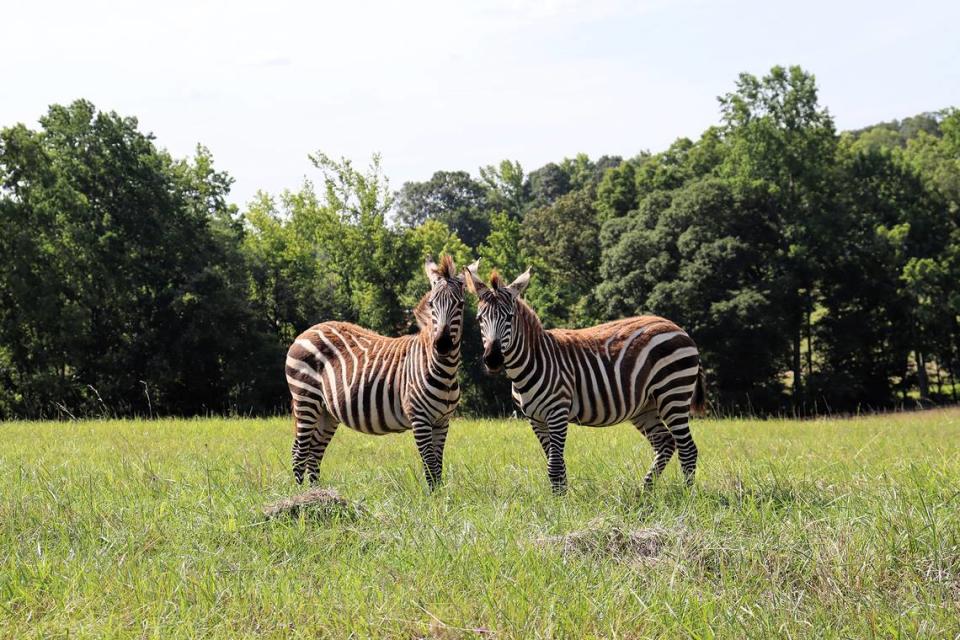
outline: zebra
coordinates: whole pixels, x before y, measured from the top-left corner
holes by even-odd
[[[673,322],[657,316],[631,317],[580,330],[555,329],[546,331],[534,311],[522,298],[531,278],[530,268],[506,287],[495,270],[488,286],[477,276],[478,260],[466,269],[468,289],[478,297],[478,316],[483,342],[483,364],[490,374],[504,370],[512,383],[512,396],[521,413],[528,419],[547,459],[549,479],[555,492],[565,493],[567,481],[564,451],[568,422],[591,426],[607,426],[629,421],[648,438],[656,455],[643,483],[650,488],[676,451],[687,483],[692,485],[698,454],[689,426],[690,411],[703,412],[705,398],[704,377],[697,348],[691,338]]]
[[[401,432],[412,429],[429,487],[434,488],[441,482],[443,453],[450,419],[459,401],[460,393],[457,377],[459,367],[465,293],[463,274],[458,274],[451,258],[445,255],[438,266],[429,258],[424,267],[431,287],[413,310],[420,332],[400,337],[387,337],[347,322],[326,322],[315,325],[298,336],[287,352],[285,372],[292,399],[295,433],[292,452],[294,477],[302,485],[305,472],[314,484],[325,451],[340,422],[362,433],[378,435]]]

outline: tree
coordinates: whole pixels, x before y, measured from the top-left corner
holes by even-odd
[[[831,216],[833,199],[832,174],[837,140],[832,119],[827,111],[819,106],[815,78],[798,67],[774,67],[767,76],[759,79],[749,74],[741,74],[735,91],[720,98],[724,127],[723,134],[728,146],[727,156],[719,173],[735,179],[749,182],[764,181],[776,198],[781,232],[780,249],[774,262],[780,269],[779,278],[788,294],[784,302],[786,309],[785,330],[791,337],[791,352],[786,359],[793,374],[793,411],[805,413],[802,358],[805,336],[807,354],[813,354],[811,316],[816,305],[817,257],[822,251],[822,244],[829,236],[824,233],[826,220]]]
[[[339,220],[330,212],[322,208],[311,184],[307,182],[299,192],[285,192],[278,201],[265,193],[258,193],[244,214],[246,229],[243,241],[243,250],[248,264],[249,280],[248,296],[262,317],[268,322],[278,345],[287,345],[302,331],[322,319],[346,319],[355,317],[349,295],[341,286],[341,276],[323,261],[328,252],[325,246],[316,242],[317,238],[333,238],[339,231]]]
[[[239,228],[225,199],[231,179],[213,168],[209,153],[201,147],[192,161],[176,161],[154,147],[151,136],[139,132],[137,120],[97,111],[91,103],[79,100],[68,106],[52,106],[35,131],[20,125],[0,131],[0,180],[3,184],[0,259],[5,267],[0,278],[0,339],[11,387],[3,406],[16,415],[37,416],[61,413],[124,413],[221,411],[237,407],[240,388],[255,387],[258,369],[240,364],[262,354],[263,334],[244,297],[243,263],[236,251]]]
[[[497,166],[489,165],[480,169],[481,178],[487,189],[487,203],[491,210],[505,212],[516,220],[522,218],[529,200],[528,185],[524,178],[524,173],[520,163],[515,161],[504,160]]]
[[[407,182],[396,197],[397,221],[403,226],[414,228],[429,220],[440,221],[460,237],[469,247],[477,248],[489,231],[489,218],[486,206],[486,188],[464,171],[437,171],[428,182]]]
[[[596,208],[599,222],[603,222],[624,216],[636,207],[638,199],[636,183],[636,176],[637,168],[646,160],[646,156],[642,156],[636,159],[627,161],[607,171],[600,182],[597,188]]]
[[[779,242],[775,208],[768,192],[762,185],[748,186],[717,178],[695,180],[674,191],[656,191],[645,197],[636,211],[623,218],[615,218],[602,225],[602,281],[596,293],[608,318],[653,313],[670,318],[685,328],[698,343],[715,392],[715,403],[724,410],[745,411],[776,411],[780,406],[779,355],[787,343],[781,329],[783,319],[778,276],[771,263]]]
[[[941,134],[940,123],[943,113],[927,112],[899,120],[879,123],[862,129],[851,131],[844,134],[854,140],[853,149],[859,151],[900,148],[904,147],[913,139],[923,134],[939,137]]]
[[[530,195],[530,207],[534,208],[548,206],[571,190],[571,177],[561,166],[554,163],[549,163],[527,175],[527,189]]]
[[[532,210],[527,214],[522,223],[520,245],[522,254],[528,257],[538,273],[539,286],[531,292],[531,301],[547,326],[585,325],[597,317],[590,304],[590,295],[600,281],[599,266],[600,253],[599,232],[593,194],[589,189],[564,194],[551,205]]]
[[[905,378],[908,354],[914,353],[922,398],[928,396],[924,365],[939,336],[949,332],[949,315],[943,312],[944,290],[939,290],[937,266],[946,251],[951,229],[938,198],[927,190],[919,176],[902,163],[891,150],[857,150],[855,143],[841,148],[841,213],[831,221],[830,236],[843,239],[842,245],[826,247],[820,258],[831,265],[823,270],[821,286],[823,313],[815,328],[823,360],[822,373],[813,379],[816,397],[824,398],[833,410],[852,410],[860,406],[884,406],[890,403],[893,377]]]
[[[251,294],[271,320],[280,340],[288,340],[316,322],[333,319],[355,322],[384,334],[403,333],[409,327],[410,317],[401,301],[413,272],[419,249],[405,230],[387,227],[386,217],[394,198],[375,155],[365,171],[357,170],[349,160],[336,161],[319,152],[310,159],[320,171],[323,186],[319,196],[311,182],[305,182],[298,192],[286,192],[281,196],[279,211],[270,197],[262,194],[253,202],[245,217],[250,234],[245,246],[252,263]]]
[[[624,160],[619,156],[602,155],[595,163],[585,153],[580,153],[573,158],[565,158],[560,165],[561,169],[569,176],[571,190],[579,190],[587,188],[596,189],[608,170],[618,167]]]
[[[945,110],[939,131],[934,135],[922,130],[914,137],[907,140],[902,156],[906,162],[918,172],[925,181],[928,187],[939,192],[945,200],[949,211],[954,214],[960,212],[960,109]]]
[[[409,322],[398,299],[408,280],[416,249],[409,244],[404,233],[386,226],[386,217],[393,204],[393,194],[382,172],[379,156],[375,155],[366,171],[358,171],[347,158],[335,161],[320,152],[309,157],[321,172],[324,187],[320,205],[323,213],[316,217],[317,224],[311,231],[315,249],[325,258],[323,267],[338,275],[342,292],[350,302],[351,319],[368,328],[387,334],[404,330]]]
[[[505,212],[494,213],[491,219],[491,231],[478,251],[482,260],[482,267],[485,271],[495,268],[504,273],[520,273],[529,266],[530,257],[523,253],[521,246],[521,223]]]

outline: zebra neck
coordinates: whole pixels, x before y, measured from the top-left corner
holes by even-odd
[[[518,303],[514,325],[514,339],[509,348],[504,351],[504,361],[507,377],[513,381],[526,370],[531,359],[535,358],[546,349],[549,336],[543,328],[536,314],[527,305]]]
[[[453,382],[456,378],[461,358],[461,347],[459,341],[455,344],[453,349],[449,354],[441,355],[435,350],[429,340],[421,340],[421,344],[426,360],[427,365],[426,369],[429,376],[448,385]]]

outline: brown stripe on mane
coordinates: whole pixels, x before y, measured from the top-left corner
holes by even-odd
[[[429,290],[420,300],[413,311],[414,316],[419,327],[423,330],[429,329],[431,322],[431,317],[427,305],[430,294]]]
[[[439,276],[448,279],[456,278],[456,271],[454,263],[452,259],[449,255],[443,255],[436,271]]]
[[[518,298],[515,303],[517,311],[515,316],[531,330],[539,331],[543,330],[542,322],[534,310],[527,304],[525,300]]]

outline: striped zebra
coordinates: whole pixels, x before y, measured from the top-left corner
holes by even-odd
[[[703,411],[704,386],[698,351],[692,339],[674,323],[656,316],[642,316],[623,319],[580,330],[545,330],[534,310],[521,298],[530,280],[530,269],[506,287],[495,271],[488,286],[477,276],[477,261],[467,268],[467,287],[478,296],[478,316],[484,345],[483,363],[491,374],[504,369],[511,382],[514,401],[531,425],[547,458],[549,478],[555,491],[562,492],[566,490],[565,443],[569,421],[588,426],[608,426],[630,420],[652,444],[656,456],[644,480],[647,487],[659,476],[676,450],[687,482],[692,484],[698,453],[689,428],[689,413]]]
[[[328,322],[315,325],[298,336],[288,350],[285,371],[292,399],[292,410],[295,421],[295,438],[292,451],[294,476],[299,484],[307,472],[311,483],[316,481],[320,463],[339,422],[363,433],[379,435],[413,430],[429,487],[434,488],[441,480],[443,452],[450,418],[460,398],[457,376],[459,366],[464,304],[464,282],[449,256],[444,256],[439,266],[430,259],[424,266],[432,288],[419,302],[414,311],[420,330],[417,334],[398,337],[385,337],[350,323]]]

